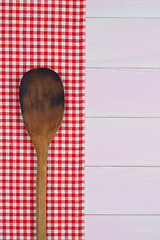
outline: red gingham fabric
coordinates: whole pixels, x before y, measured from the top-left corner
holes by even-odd
[[[62,126],[51,143],[48,154],[47,173],[47,240],[75,239],[78,240],[84,239],[84,106],[85,50],[85,0],[0,0],[0,113],[0,221],[0,239],[7,240],[36,240],[36,185],[37,163],[36,153],[32,142],[25,128],[20,110],[19,97],[19,88],[21,79],[25,72],[36,67],[47,67],[57,72],[60,76],[64,85],[65,91],[65,114]]]

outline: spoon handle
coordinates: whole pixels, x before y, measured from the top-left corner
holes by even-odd
[[[38,150],[36,147],[37,157],[37,177],[36,196],[36,221],[37,227],[36,225],[37,235],[37,240],[46,240],[46,179],[47,163],[47,159],[48,147],[44,145],[42,147],[42,144]]]

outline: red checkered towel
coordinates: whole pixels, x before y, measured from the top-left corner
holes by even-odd
[[[84,105],[85,47],[85,0],[4,0],[0,2],[0,65],[0,133],[0,239],[19,240],[36,240],[36,179],[37,161],[35,149],[24,125],[20,109],[19,98],[19,87],[21,79],[24,73],[30,69],[37,67],[47,67],[57,72],[60,76],[64,85],[65,91],[65,114],[62,126],[51,143],[48,154],[47,173],[47,240],[75,239],[78,240],[84,239]]]

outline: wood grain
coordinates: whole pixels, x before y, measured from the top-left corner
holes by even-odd
[[[160,140],[160,119],[149,119],[139,118],[135,119],[131,118],[122,118],[124,119],[116,118],[103,118],[105,119],[100,118],[92,119],[86,119],[86,165],[89,166],[160,166],[160,146],[159,148]]]
[[[160,70],[134,69],[86,69],[86,117],[160,117]]]
[[[159,18],[160,16],[160,4],[159,0],[143,0],[137,1],[139,0],[98,0],[100,1],[94,0],[87,0],[87,14],[86,12],[87,17],[123,17],[150,18]]]
[[[121,67],[148,68],[160,68],[160,36],[159,32],[160,26],[160,19],[120,19],[88,18],[86,24],[87,24],[86,45],[86,67]]]
[[[145,167],[141,168],[135,167],[121,167],[117,168],[113,167],[112,168],[106,167],[97,168],[96,166],[91,168],[86,168],[85,204],[86,214],[160,214],[160,168],[153,167],[151,168]]]
[[[160,238],[160,217],[158,216],[99,216],[87,215],[85,218],[85,240],[98,240],[96,239],[104,240],[108,239],[109,240],[143,240],[141,239],[149,240],[153,239],[155,240],[159,240]]]
[[[160,71],[156,69],[160,67],[160,36],[159,32],[160,24],[160,19],[155,19],[160,17],[160,2],[157,0],[136,1],[124,0],[87,0],[86,50],[86,150],[86,165],[91,167],[86,167],[85,193],[86,201],[85,239],[88,240],[143,240],[160,239],[160,223],[159,216],[152,216],[160,213],[160,209],[159,205],[160,199],[160,189],[159,185],[160,181],[160,152],[159,148],[160,138],[160,117],[160,103],[159,99],[160,81]],[[145,119],[152,116],[155,119]],[[120,167],[105,167],[107,166],[122,166]]]

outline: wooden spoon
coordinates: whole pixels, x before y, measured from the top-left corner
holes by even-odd
[[[29,71],[25,73],[21,81],[20,88],[20,104],[24,122],[27,130],[34,144],[36,150],[37,156],[37,177],[36,200],[37,229],[37,240],[46,240],[46,177],[47,157],[49,145],[53,137],[56,133],[60,126],[63,118],[64,112],[64,90],[62,82],[58,74],[51,70],[47,68],[37,68]]]

